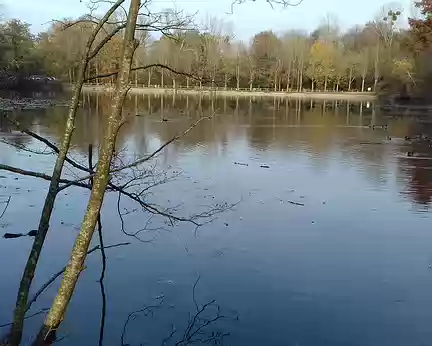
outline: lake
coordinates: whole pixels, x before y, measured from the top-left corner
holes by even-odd
[[[104,203],[102,218],[105,245],[127,242],[132,244],[107,250],[107,267],[105,275],[106,314],[103,345],[175,345],[183,336],[197,309],[214,300],[202,316],[206,322],[217,316],[222,316],[189,339],[210,342],[221,339],[225,345],[290,345],[294,346],[339,345],[429,345],[432,338],[432,222],[432,150],[427,140],[404,140],[405,136],[432,135],[432,121],[426,118],[383,115],[375,104],[269,99],[247,99],[176,96],[135,95],[128,98],[124,110],[126,120],[118,136],[117,149],[123,162],[150,153],[203,116],[214,116],[201,122],[186,136],[172,143],[148,165],[149,171],[160,176],[173,176],[166,184],[158,184],[146,198],[152,203],[177,210],[180,215],[193,215],[217,203],[236,204],[199,229],[187,222],[165,228],[161,219],[140,235],[140,241],[123,233],[117,207],[117,193],[108,193]],[[33,293],[67,263],[74,240],[78,233],[89,194],[87,190],[73,187],[65,190],[59,195],[32,289]],[[101,263],[99,251],[90,255],[58,337],[63,345],[98,345],[102,300],[99,280]],[[11,196],[11,202],[0,223],[0,231],[24,233],[36,228],[48,184],[44,181],[0,171],[0,202]],[[0,324],[10,322],[20,279],[32,242],[30,237],[0,240],[1,281]],[[99,145],[110,109],[109,96],[84,94],[72,143],[71,157],[85,164],[88,144]],[[58,143],[63,130],[67,107],[51,107],[13,112],[30,129]],[[37,154],[0,143],[0,162],[21,168],[51,174],[54,156]],[[127,232],[133,232],[148,225],[149,215],[138,210],[136,204],[124,199],[119,209],[123,210]],[[3,120],[0,124],[1,138],[33,151],[46,149],[32,139],[16,131]],[[35,302],[30,313],[49,307],[59,285],[59,279]],[[23,344],[28,344],[43,320],[43,314],[27,320]],[[73,178],[77,173],[67,167],[65,177]]]

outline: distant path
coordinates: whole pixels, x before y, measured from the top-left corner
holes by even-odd
[[[214,95],[228,97],[275,97],[297,99],[335,100],[368,101],[372,101],[376,99],[376,94],[369,92],[288,92],[275,92],[253,91],[221,90],[211,90],[183,89],[161,88],[132,87],[130,91],[131,94],[171,94],[175,93],[185,95]],[[105,86],[87,85],[83,87],[83,91],[90,92],[108,92],[112,91],[112,88]]]

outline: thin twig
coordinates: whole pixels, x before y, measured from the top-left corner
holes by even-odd
[[[58,146],[51,142],[49,140],[22,126],[21,123],[5,114],[4,118],[8,121],[13,124],[22,132],[43,143],[48,147],[52,149],[55,153],[59,154],[60,150]],[[94,172],[93,171],[71,159],[68,157],[66,157],[65,161],[70,164],[74,167],[83,171],[90,173]]]
[[[197,81],[204,81],[203,79],[186,72],[178,71],[167,65],[159,63],[152,63],[154,64],[150,64],[131,68],[131,72],[132,71],[144,70],[156,67],[160,68],[165,69],[173,73],[178,75],[182,75],[188,77]],[[114,72],[109,72],[102,74],[97,75],[88,77],[85,81],[86,82],[97,79],[106,78],[117,75],[119,71],[112,71]]]
[[[161,146],[151,154],[147,156],[134,161],[133,163],[127,165],[111,171],[111,173],[113,173],[121,171],[125,169],[133,167],[150,160],[153,158],[163,150],[169,145],[175,141],[185,136],[186,135],[196,127],[201,121],[205,120],[209,120],[213,118],[213,116],[217,113],[213,113],[211,116],[207,117],[203,117],[199,119],[183,132],[173,137]]]
[[[0,216],[0,220],[3,217],[6,212],[11,200],[11,196],[9,196],[7,200],[3,203],[7,203],[6,204],[3,211],[2,212]]]
[[[98,342],[99,346],[103,345],[104,334],[106,313],[106,297],[104,284],[104,280],[106,268],[106,256],[104,248],[104,244],[102,230],[101,213],[100,215],[100,211],[98,214],[97,223],[99,241],[102,263],[102,267],[99,281],[101,292],[102,301],[101,316],[100,326],[99,333],[99,338]],[[89,143],[88,150],[88,166],[90,170],[92,170],[93,164],[93,145]],[[89,183],[93,188],[93,176],[89,179]]]
[[[46,289],[61,275],[63,274],[67,267],[63,267],[60,271],[56,273],[39,289],[29,301],[27,305],[27,311],[29,310],[31,306]],[[130,242],[123,242],[121,243],[120,243],[104,247],[104,250],[123,246],[130,245]],[[87,254],[88,255],[100,249],[100,245],[97,245],[88,251]]]
[[[195,306],[197,311],[199,310],[198,304],[196,300],[195,294],[196,288],[201,278],[201,277],[202,276],[198,275],[197,279],[194,284],[193,287],[192,295],[193,299],[193,302]]]
[[[44,308],[40,310],[39,311],[27,316],[24,318],[25,320],[36,316],[42,314],[50,309],[48,308]],[[4,328],[5,327],[10,326],[14,323],[13,322],[9,322],[11,323],[8,323],[0,325],[0,328]]]
[[[144,316],[148,316],[149,314],[153,314],[153,310],[154,310],[161,307],[163,303],[163,297],[158,305],[146,306],[143,308],[132,312],[128,314],[127,318],[123,326],[123,328],[121,336],[121,346],[126,346],[130,344],[125,344],[124,340],[126,335],[127,329],[129,322],[139,314],[143,314]]]
[[[203,117],[198,120],[194,123],[191,126],[181,133],[173,137],[161,146],[151,154],[145,157],[138,159],[131,163],[112,170],[111,169],[110,174],[117,173],[122,171],[126,169],[134,167],[150,160],[157,155],[169,145],[175,141],[185,136],[197,126],[201,121],[206,120],[212,119],[215,113],[213,115],[208,117]],[[89,179],[95,174],[93,172],[92,174],[85,176],[74,181],[69,182],[66,186],[63,186],[59,189],[61,190],[65,188]],[[123,190],[120,187],[109,184],[109,187],[113,189],[117,191]]]

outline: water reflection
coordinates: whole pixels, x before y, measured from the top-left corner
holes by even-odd
[[[214,98],[206,96],[172,95],[164,97],[149,95],[129,95],[124,110],[124,115],[127,120],[118,137],[118,147],[126,147],[138,154],[147,153],[160,143],[167,141],[200,116],[217,115],[174,144],[164,153],[166,162],[176,158],[178,153],[200,147],[205,148],[208,155],[222,155],[232,147],[247,148],[248,154],[252,151],[273,153],[284,160],[287,155],[296,154],[306,155],[311,164],[318,169],[326,167],[339,155],[347,165],[353,165],[378,185],[389,178],[389,174],[396,173],[402,194],[408,194],[416,204],[428,206],[432,198],[431,147],[429,141],[403,141],[404,136],[414,137],[417,133],[432,137],[432,123],[412,118],[397,118],[382,114],[372,104],[335,101],[305,101],[276,98],[272,99],[250,98]],[[103,136],[107,118],[110,111],[110,95],[82,94],[82,103],[72,143],[75,150],[85,155],[89,142],[97,145]],[[62,135],[66,110],[60,107],[17,114],[24,124],[56,140]],[[0,126],[4,138],[19,145],[28,144],[29,138],[12,131],[9,124],[2,119]],[[415,158],[407,157],[409,151],[416,152]]]
[[[234,212],[224,214],[197,236],[184,224],[149,246],[134,242],[125,250],[110,250],[104,284],[107,300],[104,345],[118,345],[124,323],[130,313],[154,301],[155,297],[166,296],[168,314],[157,315],[150,321],[137,318],[128,330],[127,343],[161,344],[161,336],[170,335],[174,322],[180,331],[187,323],[185,316],[196,308],[191,299],[191,287],[200,273],[200,302],[215,300],[240,318],[232,329],[232,345],[424,345],[431,339],[432,301],[430,297],[432,282],[429,266],[431,262],[430,205],[432,198],[431,149],[427,139],[432,133],[428,119],[387,116],[371,105],[349,102],[248,98],[219,98],[180,96],[131,95],[124,108],[125,123],[118,137],[117,149],[126,148],[130,155],[142,155],[150,152],[201,117],[217,115],[201,123],[185,137],[175,142],[159,155],[158,164],[183,172],[184,177],[151,197],[162,203],[183,204],[188,211],[210,204],[215,198],[230,201],[242,200]],[[36,279],[43,283],[66,262],[88,199],[86,191],[72,190],[57,201],[50,234]],[[96,281],[100,278],[99,258],[95,255],[89,259],[63,328],[73,334],[64,344],[98,344],[101,301]],[[34,228],[46,185],[31,178],[15,179],[6,172],[1,181],[2,194],[13,195],[12,203],[0,226],[18,232]],[[83,94],[72,142],[72,156],[78,160],[87,154],[89,144],[97,145],[103,137],[110,106],[110,95]],[[0,321],[10,318],[19,278],[28,250],[21,242],[0,242],[0,260],[9,265],[2,268]],[[55,107],[14,114],[26,126],[58,143],[63,130],[67,108]],[[1,162],[50,173],[53,156],[37,156],[1,145]],[[107,244],[126,241],[115,213],[116,201],[108,196],[104,203],[104,230]],[[2,138],[31,146],[36,144],[2,121],[0,125]],[[41,308],[49,305],[57,287],[53,287],[40,301]],[[143,221],[137,217],[129,222],[138,228]],[[29,334],[40,325],[31,321]]]

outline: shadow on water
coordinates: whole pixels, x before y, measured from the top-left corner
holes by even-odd
[[[126,344],[158,344],[173,331],[188,328],[188,313],[202,307],[190,299],[191,287],[199,272],[202,301],[215,300],[233,316],[240,316],[235,324],[226,326],[232,334],[227,342],[236,345],[423,345],[431,340],[432,300],[430,293],[432,282],[429,266],[432,261],[430,225],[432,193],[432,122],[427,118],[399,117],[381,113],[373,104],[349,102],[246,98],[219,98],[180,96],[131,95],[124,108],[125,123],[118,136],[117,148],[132,156],[141,156],[151,152],[203,115],[217,114],[212,119],[202,122],[187,136],[173,143],[157,157],[157,165],[183,172],[181,178],[154,194],[154,198],[184,205],[186,212],[211,203],[212,199],[243,200],[234,211],[222,215],[195,236],[193,229],[184,225],[148,244],[134,243],[122,250],[109,250],[103,292],[106,297],[104,345],[117,345],[129,318]],[[100,317],[99,266],[98,255],[90,258],[64,325],[64,344],[98,344]],[[65,263],[80,223],[88,195],[79,191],[60,196],[51,232],[37,277],[39,284],[58,269],[51,259],[61,266]],[[6,231],[31,229],[36,220],[44,184],[29,178],[15,179],[5,173],[0,182],[1,196],[12,195],[12,202],[0,226]],[[99,145],[110,109],[110,95],[83,94],[72,143],[74,158],[84,160],[89,144]],[[9,318],[27,249],[21,243],[0,241],[0,259],[16,258],[16,262],[2,269],[4,299],[0,300],[0,322]],[[22,124],[58,143],[67,111],[61,107],[14,112]],[[38,156],[0,144],[2,162],[50,173],[52,156]],[[114,213],[115,199],[106,198],[104,209],[106,243],[125,241]],[[36,145],[32,140],[15,131],[8,123],[0,122],[1,138],[20,146]],[[164,314],[150,313],[146,305],[158,298],[164,296]],[[55,283],[38,304],[40,309],[48,306],[57,288]],[[29,326],[29,336],[41,320]],[[138,227],[143,221],[135,218],[130,221]],[[208,338],[222,336],[224,331],[219,331]]]

